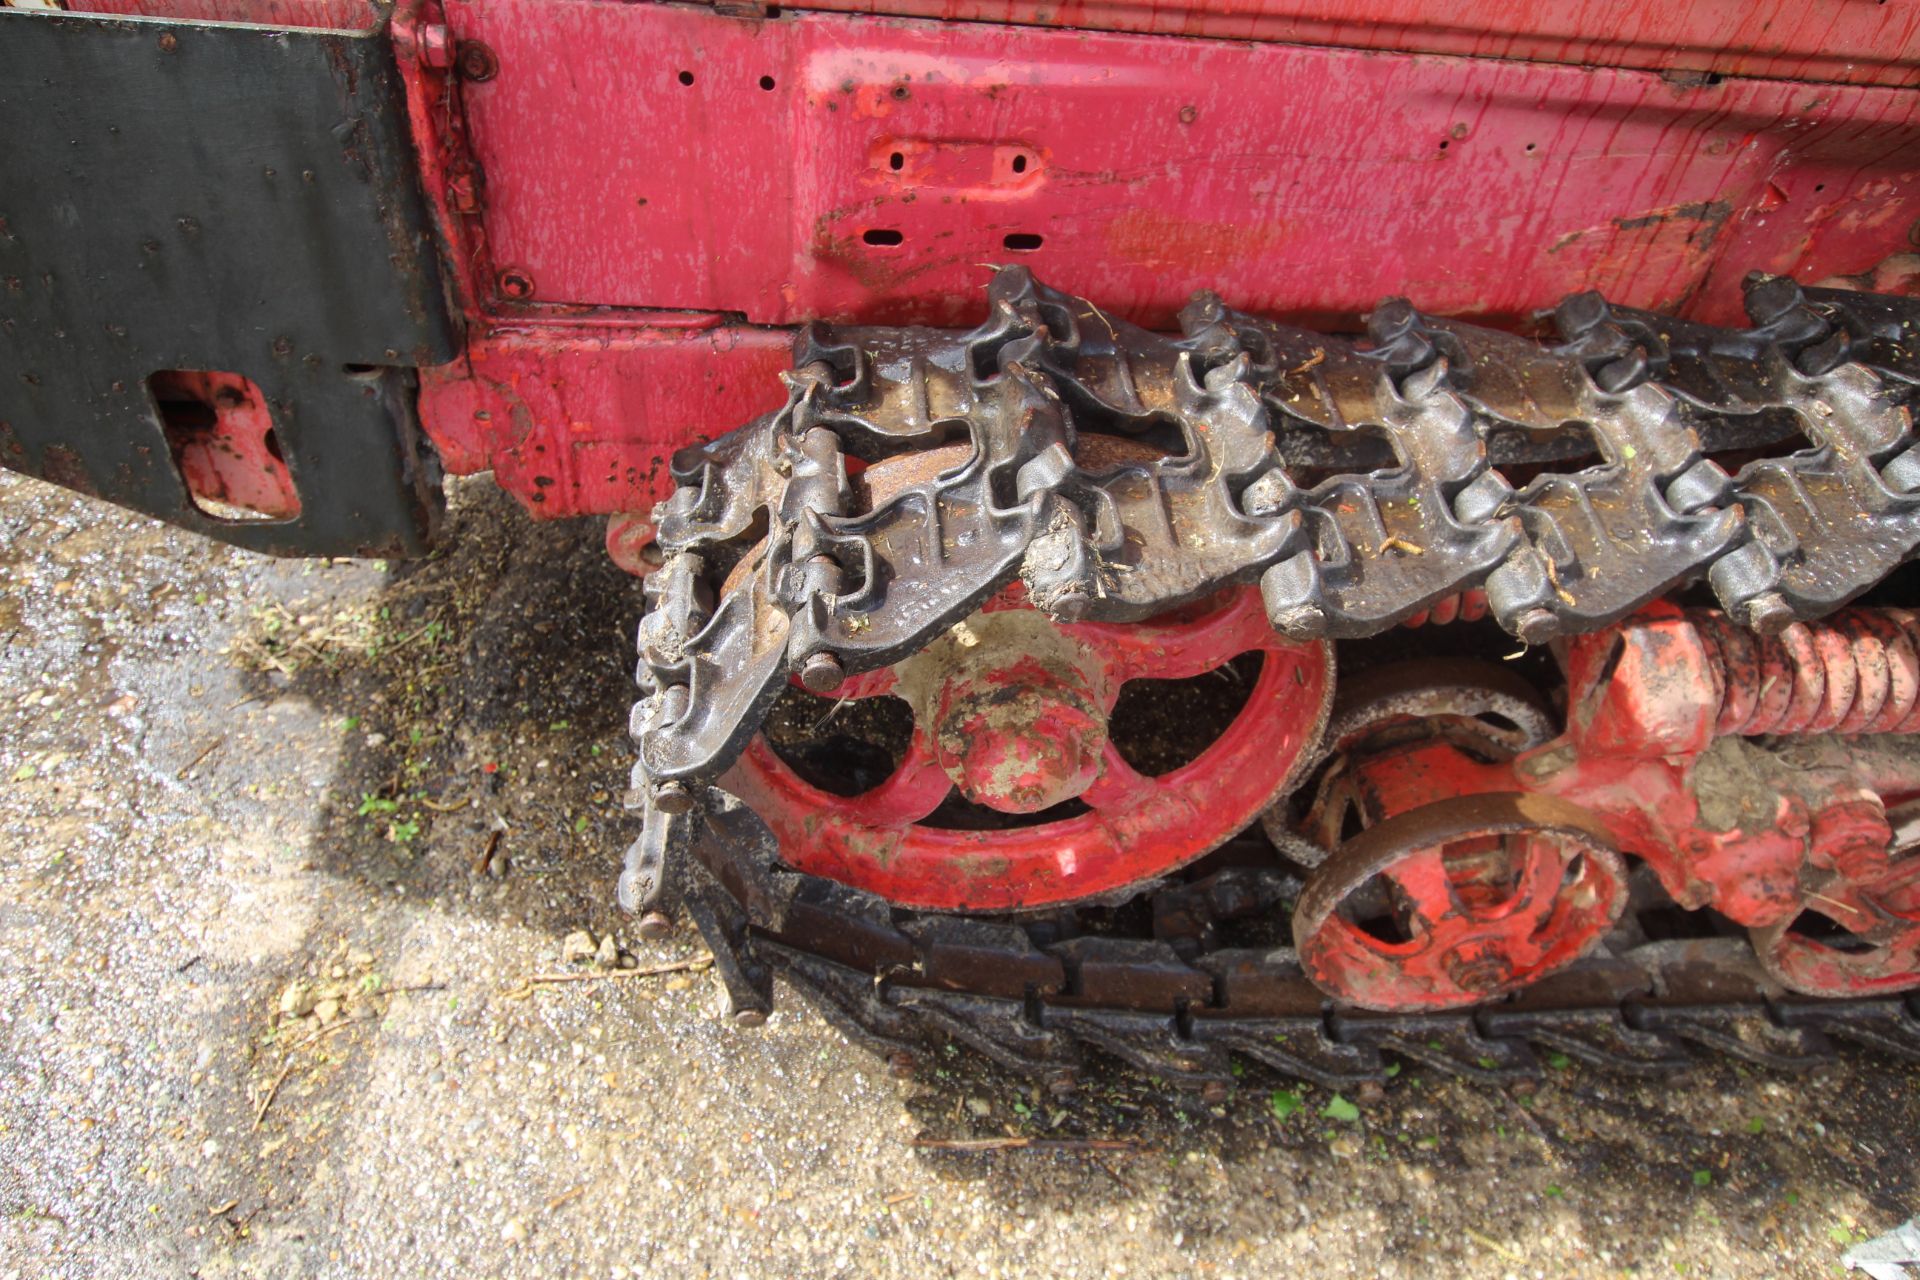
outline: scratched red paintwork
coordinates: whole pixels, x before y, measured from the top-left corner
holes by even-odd
[[[671,489],[666,457],[681,445],[719,434],[784,401],[779,372],[790,367],[790,333],[732,326],[689,330],[535,325],[495,329],[474,338],[463,362],[422,371],[421,414],[449,470],[460,474],[493,468],[498,482],[539,516],[552,517],[590,512],[645,512]]]
[[[1569,721],[1567,735],[1508,762],[1485,762],[1441,741],[1376,754],[1344,779],[1375,816],[1403,814],[1444,797],[1514,793],[1544,794],[1577,806],[1602,824],[1618,849],[1644,860],[1673,898],[1686,908],[1709,907],[1756,931],[1757,945],[1801,991],[1840,996],[1905,989],[1920,977],[1920,857],[1894,848],[1887,810],[1920,795],[1920,777],[1911,754],[1841,746],[1799,761],[1796,785],[1743,796],[1754,808],[1730,826],[1720,826],[1703,805],[1699,771],[1704,753],[1720,735],[1762,733],[1813,734],[1815,744],[1847,741],[1818,735],[1898,732],[1915,706],[1913,622],[1904,611],[1853,610],[1833,618],[1830,633],[1854,638],[1855,648],[1842,655],[1808,632],[1741,660],[1726,661],[1710,616],[1659,605],[1625,624],[1571,641],[1567,655]],[[1873,947],[1845,952],[1811,943],[1790,927],[1803,911],[1820,912]]]
[[[1469,58],[1388,56],[1346,49],[801,14],[752,23],[689,7],[574,0],[452,0],[447,17],[457,37],[482,39],[497,57],[498,75],[463,92],[476,160],[488,177],[484,221],[494,267],[524,271],[536,301],[740,312],[753,322],[781,324],[812,318],[965,324],[979,317],[988,261],[1023,260],[1051,282],[1146,323],[1164,326],[1193,288],[1218,287],[1232,303],[1263,312],[1348,318],[1399,292],[1438,312],[1515,318],[1588,286],[1630,303],[1723,321],[1736,317],[1738,277],[1750,268],[1814,277],[1864,271],[1907,247],[1920,165],[1920,100],[1908,91],[1742,79],[1687,89],[1648,73]],[[1039,249],[1009,250],[1007,236],[1040,236]]]
[[[427,178],[473,319],[470,364],[426,374],[422,418],[456,472],[489,467],[538,516],[647,509],[666,492],[663,456],[778,405],[781,338],[755,328],[813,318],[962,325],[978,320],[988,261],[1019,261],[1116,311],[1161,327],[1195,287],[1216,287],[1236,306],[1323,323],[1349,323],[1384,296],[1406,293],[1430,310],[1510,322],[1575,290],[1598,287],[1622,302],[1737,323],[1739,277],[1750,269],[1908,289],[1920,191],[1920,99],[1908,91],[1748,80],[1686,89],[1641,72],[1131,35],[800,15],[753,23],[690,8],[573,0],[457,0],[446,13],[457,37],[484,39],[499,65],[491,81],[464,84],[403,58]],[[649,334],[655,319],[720,326],[692,347],[684,334]],[[530,299],[508,303],[495,290],[506,271],[529,282]],[[1008,249],[1008,235],[1040,236],[1038,249]],[[867,244],[867,232],[898,232],[899,245]],[[408,12],[395,41],[411,51]]]
[[[1274,41],[1605,66],[1709,71],[1729,75],[1912,85],[1920,56],[1920,10],[1911,5],[1844,0],[1633,0],[1596,6],[1589,0],[1451,0],[1180,0],[811,0],[793,8],[1244,40]]]
[[[1548,828],[1538,800],[1505,807],[1511,798],[1437,798],[1436,804],[1402,816],[1398,827],[1375,832],[1385,847],[1348,846],[1319,872],[1322,885],[1361,889],[1377,876],[1387,881],[1410,917],[1404,939],[1380,936],[1336,909],[1340,898],[1325,890],[1303,894],[1294,911],[1293,926],[1299,963],[1318,986],[1364,1008],[1400,1010],[1466,1007],[1526,986],[1574,962],[1610,931],[1627,902],[1626,868],[1605,841],[1571,824]]]
[[[1920,81],[1920,10],[1909,4],[1845,0],[1626,0],[1597,12],[1590,0],[1460,0],[1441,6],[1429,0],[810,0],[785,9],[1234,40],[1339,46],[1374,51],[1409,52],[1801,80],[1910,86]],[[365,28],[377,14],[371,0],[65,0],[69,11],[301,27]]]

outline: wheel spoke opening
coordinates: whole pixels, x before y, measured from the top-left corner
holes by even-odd
[[[888,781],[907,757],[916,725],[913,710],[903,699],[890,695],[853,699],[817,695],[790,684],[776,701],[766,720],[764,734],[775,755],[808,785],[832,795],[849,798],[868,793]]]
[[[1249,651],[1204,674],[1178,679],[1132,679],[1123,683],[1109,717],[1109,739],[1127,764],[1142,776],[1161,777],[1197,760],[1244,711],[1263,667],[1263,654]]]

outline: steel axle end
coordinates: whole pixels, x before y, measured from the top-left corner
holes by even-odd
[[[1746,618],[1748,626],[1757,633],[1767,636],[1777,636],[1796,620],[1794,610],[1778,592],[1767,592],[1751,600],[1746,607]]]
[[[1543,644],[1559,633],[1560,627],[1558,619],[1551,611],[1544,608],[1536,607],[1525,610],[1514,622],[1513,633],[1527,645]]]
[[[809,656],[802,665],[799,675],[802,685],[811,692],[818,694],[830,693],[844,683],[845,675],[843,666],[833,654],[822,651]]]
[[[677,815],[688,813],[696,806],[693,792],[681,782],[666,782],[653,789],[651,798],[654,808],[662,814]]]

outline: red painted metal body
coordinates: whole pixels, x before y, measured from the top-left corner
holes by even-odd
[[[1397,1010],[1465,1007],[1517,990],[1576,961],[1606,934],[1620,915],[1628,898],[1625,866],[1589,817],[1570,806],[1526,794],[1471,793],[1436,797],[1415,808],[1395,813],[1339,848],[1302,893],[1293,918],[1297,952],[1305,970],[1319,986],[1363,1007]],[[1335,911],[1341,900],[1365,889],[1380,880],[1418,923],[1402,938]]]
[[[1887,6],[1834,0],[1691,0],[1662,5],[1622,3],[1599,9],[1583,0],[1464,0],[1442,5],[1416,0],[1069,0],[812,0],[808,9],[1240,40],[1267,41],[1632,68],[1854,83],[1914,84],[1916,39],[1920,37],[1920,13],[1877,12]]]
[[[804,319],[963,325],[979,318],[988,261],[1030,261],[1061,286],[1163,327],[1191,290],[1206,286],[1246,309],[1345,325],[1385,296],[1406,293],[1436,312],[1513,322],[1579,288],[1712,321],[1736,318],[1738,278],[1750,269],[1905,287],[1920,185],[1920,100],[1905,85],[1916,42],[1910,13],[1839,4],[1794,7],[1793,19],[1729,21],[1725,4],[1631,5],[1607,14],[1608,35],[1569,43],[1565,6],[1466,5],[1437,23],[1408,23],[1404,4],[1321,5],[1328,40],[1351,39],[1356,49],[1245,41],[1299,35],[1300,6],[1200,5],[1169,38],[1170,8],[1090,9],[1087,31],[785,11],[775,20],[609,0],[456,0],[403,13],[395,20],[427,182],[440,210],[471,318],[468,360],[425,374],[422,418],[455,471],[489,467],[538,516],[644,510],[665,491],[660,457],[777,405],[786,326]],[[1670,71],[1714,45],[1737,52],[1723,69],[1781,78],[1724,79],[1563,64],[1590,55]],[[483,80],[463,79],[444,50],[484,47]],[[1796,84],[1799,75],[1881,84]],[[1499,56],[1420,56],[1380,48]]]

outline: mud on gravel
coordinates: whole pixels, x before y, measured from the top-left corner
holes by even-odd
[[[604,961],[648,968],[698,956],[697,938],[640,943],[610,901],[621,850],[634,831],[619,801],[631,755],[623,737],[639,590],[603,556],[598,524],[534,524],[484,480],[455,487],[448,549],[424,563],[276,562],[225,549],[33,482],[0,473],[0,1276],[1273,1276],[1833,1276],[1846,1243],[1882,1232],[1920,1208],[1920,1070],[1855,1050],[1803,1077],[1718,1062],[1656,1084],[1558,1066],[1531,1092],[1503,1092],[1402,1070],[1380,1091],[1343,1099],[1250,1069],[1227,1104],[1212,1108],[1120,1068],[1063,1102],[956,1053],[915,1081],[895,1081],[784,990],[775,1019],[752,1032],[721,1024],[709,978],[696,971],[527,987],[530,975],[602,972],[563,959],[564,939],[584,929]],[[1120,1151],[959,1154],[916,1149],[912,1139],[1004,1136],[1119,1138]]]

